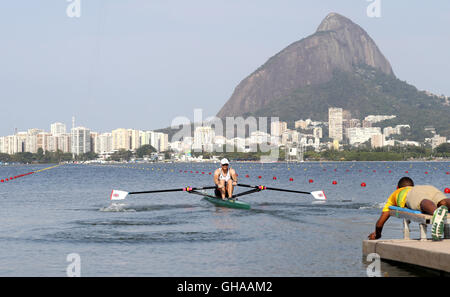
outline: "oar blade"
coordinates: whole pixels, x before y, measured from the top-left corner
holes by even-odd
[[[116,190],[112,190],[111,196],[110,199],[113,200],[124,200],[129,193],[124,191]]]
[[[314,191],[312,192],[311,193],[311,194],[315,199],[320,200],[325,200],[327,199],[325,193],[322,191]]]

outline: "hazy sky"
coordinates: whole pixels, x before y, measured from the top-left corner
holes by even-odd
[[[419,88],[450,96],[450,1],[381,0],[381,18],[370,18],[365,11],[370,3],[366,0],[325,0],[321,1],[277,0],[81,0],[81,18],[69,18],[66,13],[67,0],[13,0],[0,3],[0,75],[1,117],[0,136],[13,134],[14,128],[23,131],[29,128],[49,129],[51,122],[62,121],[70,128],[72,115],[76,115],[76,124],[88,127],[95,131],[104,132],[120,127],[150,130],[169,126],[175,116],[193,117],[193,108],[203,108],[205,117],[215,115],[231,95],[238,83],[286,46],[313,33],[326,15],[331,12],[341,13],[363,27],[368,32],[391,63],[396,75]]]

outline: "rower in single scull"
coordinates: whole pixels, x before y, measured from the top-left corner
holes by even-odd
[[[214,182],[216,186],[215,192],[215,196],[224,200],[227,198],[233,198],[233,190],[237,183],[237,175],[234,169],[229,166],[229,161],[224,157],[220,162],[222,168],[218,168],[214,173]]]

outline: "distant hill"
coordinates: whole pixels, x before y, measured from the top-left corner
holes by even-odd
[[[445,99],[419,91],[413,86],[396,78],[388,61],[368,34],[359,26],[347,18],[332,12],[322,22],[314,34],[292,44],[270,59],[262,66],[242,81],[216,116],[223,118],[229,116],[277,116],[281,119],[292,122],[296,120],[310,118],[317,120],[326,121],[328,117],[328,107],[340,107],[351,111],[353,117],[361,119],[370,114],[394,114],[398,117],[382,124],[411,124],[411,140],[422,140],[428,135],[423,130],[424,126],[434,126],[439,134],[450,137],[450,108]]]

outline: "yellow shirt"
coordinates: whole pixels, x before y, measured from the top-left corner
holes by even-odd
[[[399,188],[390,195],[386,203],[383,208],[382,212],[386,212],[389,211],[389,207],[392,206],[404,207],[406,202],[406,197],[408,193],[408,192],[413,188],[409,186],[407,187]]]

